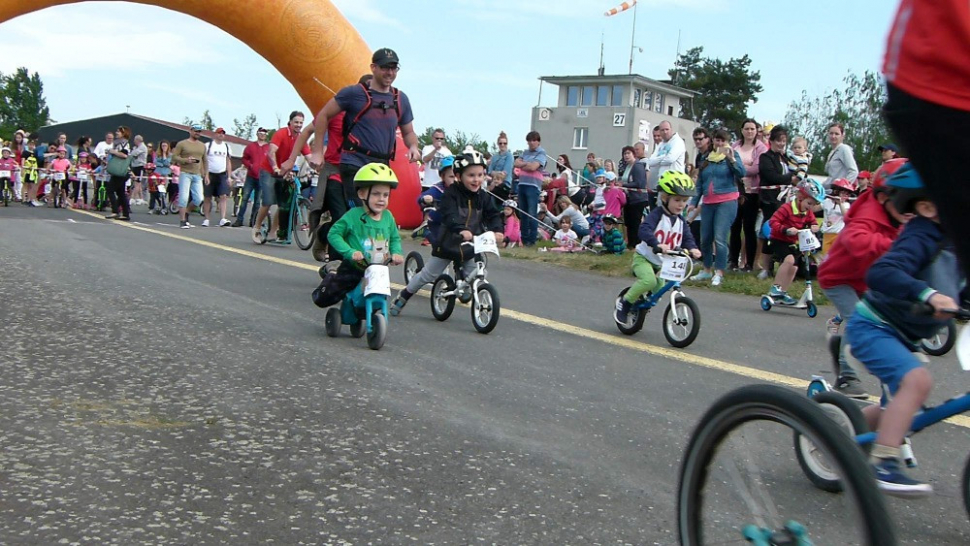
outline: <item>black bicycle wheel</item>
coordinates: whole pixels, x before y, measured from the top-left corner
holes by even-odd
[[[496,326],[499,319],[501,306],[497,289],[493,286],[483,282],[478,287],[476,296],[471,305],[471,313],[473,324],[476,329],[479,333],[486,334],[490,333]]]
[[[816,487],[829,492],[842,492],[842,484],[836,471],[815,445],[804,436],[795,431],[794,436],[794,444],[797,460],[803,472]],[[834,391],[820,393],[812,398],[845,433],[848,438],[868,432],[868,426],[862,411],[857,404],[844,395]]]
[[[311,232],[309,222],[309,201],[300,197],[297,204],[296,213],[293,222],[292,231],[293,229],[293,236],[298,246],[302,250],[308,250],[312,244]]]
[[[744,536],[751,534],[779,537],[773,543],[782,543],[783,537],[790,537],[799,527],[807,531],[806,538],[816,544],[895,545],[895,534],[883,498],[876,488],[871,469],[861,452],[815,402],[786,388],[770,385],[753,385],[734,390],[721,398],[706,412],[693,432],[683,457],[679,479],[677,505],[678,533],[681,544],[693,546],[720,543],[745,543]],[[843,481],[845,494],[835,495],[818,490],[802,478],[793,457],[783,455],[790,448],[791,430],[806,436],[823,452]]]
[[[411,279],[419,273],[424,268],[424,263],[422,254],[416,251],[410,251],[405,259],[404,266],[404,272],[405,284],[409,284]]]
[[[701,328],[701,318],[699,309],[693,300],[685,296],[678,296],[676,300],[676,311],[669,303],[663,315],[663,332],[666,339],[672,346],[679,348],[688,347],[696,338]]]
[[[614,303],[613,315],[615,323],[620,332],[626,335],[632,335],[640,331],[643,327],[648,310],[644,309],[632,308],[629,313],[627,323],[621,323],[616,320],[616,306],[618,306],[621,299],[625,296],[629,289],[629,286],[620,291]],[[637,299],[638,304],[642,299]]]
[[[386,340],[387,328],[387,320],[385,316],[378,311],[375,311],[372,316],[372,331],[367,334],[367,339],[368,347],[373,350],[378,350],[382,348]]]
[[[430,301],[432,312],[435,318],[439,321],[444,321],[448,319],[453,312],[456,302],[456,295],[445,296],[441,294],[448,292],[453,292],[456,287],[455,281],[448,274],[442,274],[437,278],[432,287]]]
[[[928,354],[932,356],[943,356],[949,352],[954,346],[957,336],[955,321],[951,319],[933,336],[922,340],[921,345],[922,349]]]
[[[968,457],[962,474],[961,485],[961,491],[965,510],[969,517],[970,515],[970,457]]]

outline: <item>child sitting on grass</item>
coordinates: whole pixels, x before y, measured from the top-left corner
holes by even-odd
[[[825,193],[821,183],[810,179],[798,183],[796,199],[790,203],[783,204],[770,218],[770,248],[773,260],[780,264],[769,294],[773,298],[778,299],[781,305],[793,305],[798,302],[788,294],[788,290],[795,277],[802,258],[798,245],[798,232],[803,229],[810,229],[815,234],[820,228],[812,211],[824,197]]]
[[[563,217],[560,221],[560,229],[554,233],[552,239],[558,246],[550,250],[557,252],[572,252],[576,250],[578,240],[578,236],[572,229],[572,220],[568,217]]]
[[[611,254],[620,255],[624,253],[626,249],[626,245],[622,231],[616,227],[622,224],[615,215],[608,214],[603,217],[604,234],[602,242],[604,251]]]
[[[663,252],[681,248],[689,250],[692,257],[696,260],[702,256],[682,215],[690,199],[697,194],[694,181],[686,173],[670,170],[662,174],[658,182],[660,205],[645,217],[638,230],[640,242],[635,248],[632,269],[637,280],[617,302],[614,318],[619,324],[628,324],[630,319],[629,315],[634,303],[643,295],[654,292],[662,286],[663,282],[657,275],[663,264],[661,257],[657,255],[656,250]]]
[[[864,410],[870,428],[878,433],[870,455],[878,487],[888,494],[906,497],[926,496],[932,493],[932,486],[913,479],[904,473],[900,464],[900,447],[916,413],[926,400],[932,387],[930,371],[923,366],[926,356],[917,353],[920,340],[934,335],[953,315],[946,311],[958,309],[959,271],[954,252],[941,227],[936,205],[929,198],[918,174],[907,164],[887,181],[893,207],[902,214],[915,214],[886,254],[872,265],[866,277],[869,289],[858,304],[846,327],[848,351],[887,387],[892,398],[885,406],[871,405]],[[929,315],[914,312],[913,305],[921,302],[932,308]]]

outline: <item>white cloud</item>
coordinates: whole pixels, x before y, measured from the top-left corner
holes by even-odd
[[[387,15],[388,10],[374,7],[372,0],[331,0],[335,6],[351,23],[366,22],[387,25],[402,31],[410,30],[400,21]]]

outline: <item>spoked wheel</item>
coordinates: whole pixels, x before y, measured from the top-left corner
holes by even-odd
[[[302,250],[308,250],[312,244],[311,229],[309,223],[309,201],[301,198],[298,202],[294,223],[292,227],[293,232],[293,236],[298,246]]]
[[[625,296],[630,287],[621,290],[614,303],[614,321],[618,329],[625,335],[632,335],[640,331],[643,327],[647,311],[644,309],[638,309],[634,307],[630,312],[626,323],[621,323],[616,320],[616,311],[621,299]]]
[[[492,285],[485,283],[481,283],[478,287],[476,296],[473,300],[471,307],[471,312],[473,324],[477,331],[483,334],[487,334],[493,330],[498,323],[500,312],[500,303],[497,289]]]
[[[168,208],[171,214],[176,214],[179,212],[178,199],[176,194],[169,203]]]
[[[797,543],[791,538],[804,529],[804,537],[816,544],[896,545],[894,532],[883,498],[876,489],[870,468],[861,452],[815,402],[785,388],[771,385],[752,385],[735,390],[718,400],[705,414],[694,431],[684,454],[679,478],[677,508],[680,544],[691,546],[720,543],[745,543],[746,536],[777,537],[772,541],[764,539],[763,544]],[[843,483],[845,494],[835,495],[818,490],[800,476],[801,472],[792,457],[786,455],[792,430],[806,437],[822,452]]]
[[[375,350],[381,349],[385,342],[387,330],[387,320],[385,316],[378,311],[372,315],[372,331],[367,334],[367,342],[370,349]]]
[[[934,335],[921,341],[921,346],[926,353],[932,356],[942,356],[946,354],[951,350],[955,343],[957,336],[955,321],[951,320]]]
[[[815,486],[825,491],[832,492],[841,492],[843,487],[837,471],[813,443],[804,436],[795,431],[794,436],[794,445],[798,462],[804,473]],[[818,393],[812,398],[844,433],[847,439],[851,441],[856,435],[868,432],[868,427],[864,416],[858,405],[847,397],[837,392],[830,391]]]
[[[325,327],[326,325],[326,332],[329,337],[338,337],[341,329],[341,314],[338,308],[330,308],[326,314]]]
[[[446,292],[453,292],[456,287],[455,282],[450,275],[443,274],[437,278],[432,287],[430,302],[433,315],[439,321],[444,321],[448,319],[453,312],[456,302],[456,298],[454,295],[448,296],[441,295]]]
[[[406,256],[404,264],[404,273],[405,283],[409,284],[411,279],[419,273],[423,269],[424,265],[423,256],[418,251],[412,251]]]
[[[673,346],[679,348],[687,347],[697,338],[701,325],[701,319],[698,307],[691,299],[685,296],[678,296],[676,300],[676,310],[669,303],[663,315],[663,333],[668,342]]]

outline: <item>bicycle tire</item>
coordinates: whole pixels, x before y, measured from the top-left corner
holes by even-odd
[[[448,274],[443,274],[437,278],[432,286],[430,301],[433,316],[439,321],[446,321],[451,315],[455,307],[457,297],[453,295],[448,297],[440,296],[440,292],[445,292],[454,291],[456,287],[455,281]]]
[[[405,259],[404,266],[404,274],[405,284],[409,284],[412,278],[418,274],[424,268],[424,262],[422,254],[416,251],[410,251]]]
[[[715,454],[730,432],[743,425],[755,421],[773,422],[803,432],[825,449],[841,472],[861,524],[853,529],[861,533],[865,545],[891,546],[896,544],[895,533],[882,496],[877,490],[869,465],[854,444],[846,439],[844,432],[812,401],[783,387],[771,385],[751,385],[739,388],[721,397],[705,413],[692,433],[683,457],[679,475],[677,501],[678,536],[681,544],[689,546],[706,544],[701,513],[706,501],[703,490],[709,476],[717,469],[713,467]],[[724,541],[725,537],[711,537],[711,542]],[[710,497],[711,505],[715,504],[717,497]],[[819,522],[819,528],[827,524]]]
[[[665,337],[669,344],[677,348],[685,348],[695,341],[701,327],[701,316],[698,307],[694,301],[688,297],[684,296],[680,296],[675,300],[679,311],[687,311],[689,326],[686,330],[684,336],[678,337],[679,332],[675,332],[675,327],[683,325],[673,323],[674,319],[680,317],[681,313],[672,314],[673,306],[668,303],[662,318],[663,332]]]
[[[961,494],[965,510],[969,518],[970,516],[970,457],[968,457],[963,470],[961,482]]]
[[[632,321],[626,324],[622,324],[615,319],[616,314],[616,306],[629,290],[629,286],[620,291],[614,303],[614,322],[621,333],[628,335],[633,335],[642,330],[648,310],[636,307],[642,300],[642,298],[637,300],[637,302],[630,311],[630,316],[632,317]]]
[[[473,301],[471,307],[471,313],[473,325],[479,333],[486,334],[490,333],[497,325],[500,315],[501,306],[497,289],[493,286],[483,282],[478,287],[476,297]]]
[[[861,410],[855,403],[847,397],[835,391],[820,392],[812,398],[846,434],[851,440],[856,435],[868,432],[868,426]],[[814,445],[803,436],[796,432],[793,436],[795,451],[799,466],[811,482],[819,489],[830,492],[841,492],[843,487],[841,482],[826,465],[826,461],[815,458]]]
[[[922,350],[931,356],[937,357],[946,355],[953,347],[956,341],[957,335],[957,331],[955,321],[951,319],[932,338],[922,339],[920,343]]]
[[[302,250],[309,250],[313,244],[313,240],[309,223],[309,201],[303,198],[299,198],[296,206],[295,213],[292,217],[294,221],[291,227],[292,234],[298,246]]]
[[[378,350],[382,348],[386,340],[387,328],[387,318],[379,311],[375,311],[372,315],[371,319],[372,323],[372,331],[367,333],[367,343],[369,348],[373,350]]]

